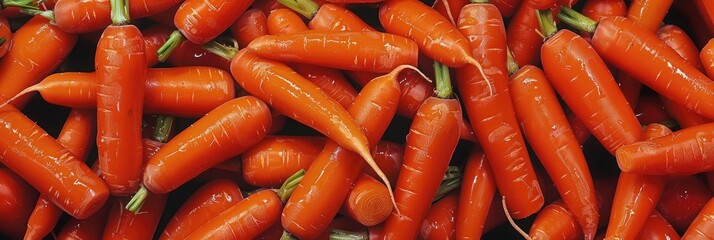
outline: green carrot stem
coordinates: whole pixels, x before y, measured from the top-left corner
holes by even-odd
[[[446,195],[453,190],[460,187],[461,182],[461,178],[457,178],[455,179],[451,179],[447,181],[442,182],[433,200],[434,203]]]
[[[320,7],[315,1],[311,0],[278,0],[278,2],[291,9],[299,13],[309,19],[312,19],[315,15]]]
[[[302,169],[297,172],[289,177],[283,184],[280,188],[277,193],[283,203],[285,203],[289,198],[292,193],[305,175],[305,171],[306,170]]]
[[[594,33],[598,23],[595,21],[570,8],[561,5],[560,11],[557,16],[561,21],[579,30],[589,33]]]
[[[283,235],[282,233],[280,240],[297,240],[296,238],[291,235],[291,234],[286,231],[283,231]]]
[[[163,63],[184,40],[185,42],[185,37],[177,30],[175,30],[169,37],[164,45],[161,46],[157,51],[158,60]]]
[[[28,9],[22,8],[24,9],[20,9],[20,12],[27,15],[34,16],[41,16],[47,18],[50,22],[54,24],[55,23],[55,19],[54,12],[51,10],[46,10],[44,11],[36,9]]]
[[[507,66],[509,74],[510,75],[511,75],[517,72],[520,67],[519,66],[513,54],[510,50],[511,49],[507,49]]]
[[[128,210],[135,214],[139,212],[149,194],[148,190],[142,185],[135,195],[132,197],[125,207]]]
[[[158,116],[156,120],[156,125],[154,131],[153,140],[164,143],[168,141],[168,138],[170,133],[173,126],[174,118],[170,116]]]
[[[2,0],[2,2],[0,2],[0,9],[10,7],[18,7],[24,9],[32,9],[37,10],[39,9],[37,5],[31,0]]]
[[[230,61],[235,56],[239,49],[236,47],[231,47],[220,43],[215,41],[211,41],[202,45],[202,48],[208,51],[226,59]]]
[[[129,0],[110,0],[111,12],[111,19],[113,24],[116,25],[125,25],[130,23],[129,4]]]
[[[545,9],[547,10],[536,10],[536,14],[539,24],[541,28],[541,31],[544,37],[547,38],[552,35],[556,33],[558,29],[557,30],[556,24],[554,20],[552,15],[552,11],[549,9]]]
[[[450,75],[448,67],[438,62],[434,62],[435,77],[436,87],[436,93],[437,97],[444,99],[452,98],[453,90],[451,83]]]
[[[368,233],[363,231],[359,232],[355,232],[338,229],[331,229],[328,237],[329,237],[330,240],[367,240],[369,239],[369,235]]]

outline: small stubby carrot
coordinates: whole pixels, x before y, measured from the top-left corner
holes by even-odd
[[[0,166],[0,184],[2,187],[2,191],[0,191],[0,197],[4,200],[0,206],[0,210],[3,214],[0,217],[0,236],[5,235],[14,239],[22,239],[28,220],[33,210],[33,203],[37,198],[37,192],[25,181],[19,176],[11,170]]]
[[[659,29],[662,22],[668,10],[672,4],[673,0],[633,0],[628,9],[627,15],[626,17],[634,22],[638,23],[642,28],[647,30],[653,33]]]
[[[4,17],[0,15],[0,58],[2,58],[8,51],[12,42],[12,34],[8,20]]]
[[[85,218],[98,211],[108,198],[109,192],[107,185],[93,172],[73,154],[63,147],[45,131],[12,106],[8,105],[0,108],[0,136],[0,148],[3,152],[0,156],[0,162],[22,177],[43,195],[49,197],[50,200],[64,211],[76,218]],[[74,182],[75,184],[69,185],[65,182]]]
[[[508,79],[505,26],[496,7],[490,4],[477,3],[468,5],[462,9],[457,26],[461,34],[467,37],[472,56],[476,61],[483,62],[483,66],[488,70],[483,77],[474,66],[466,66],[456,69],[456,86],[463,97],[463,102],[471,124],[476,129],[475,134],[489,160],[499,192],[506,197],[509,208],[516,219],[522,219],[538,211],[543,205],[543,198],[526,146],[524,138],[520,130],[514,109],[514,105],[509,92]]]
[[[262,190],[247,197],[208,221],[186,238],[187,239],[251,239],[257,236],[262,232],[266,230],[279,221],[282,204],[280,199],[274,190],[273,189]]]
[[[626,172],[621,172],[618,180],[607,230],[606,237],[611,238],[632,239],[636,237],[647,220],[650,212],[654,210],[664,190],[667,179],[661,176],[644,175]],[[647,126],[644,133],[644,139],[650,140],[666,136],[673,133],[669,128],[663,125],[654,123]]]
[[[384,173],[392,184],[396,183],[402,164],[404,153],[404,149],[403,145],[394,142],[384,141],[380,141],[372,150],[372,156],[374,157],[375,161],[379,167]],[[369,168],[364,168],[362,171],[374,178],[380,178],[377,174],[373,169]]]
[[[110,198],[104,206],[96,213],[85,219],[70,218],[57,234],[57,240],[95,239],[101,239],[103,234],[105,225],[107,221],[107,217],[111,208],[114,204],[115,198]]]
[[[582,229],[585,239],[592,239],[596,233],[599,214],[595,190],[585,156],[578,141],[569,126],[566,118],[555,92],[542,71],[535,67],[527,65],[511,76],[510,92],[513,99],[516,114],[524,134],[558,190],[565,206],[569,208]]]
[[[496,186],[493,178],[493,174],[490,166],[482,149],[478,147],[473,147],[467,158],[460,191],[459,202],[457,209],[455,224],[455,234],[458,239],[480,239],[484,231],[484,226],[488,213],[488,206],[490,206],[496,190]]]
[[[303,123],[320,132],[346,149],[353,151],[362,157],[371,168],[375,170],[389,188],[389,181],[374,161],[370,153],[369,141],[359,126],[346,110],[322,91],[315,85],[285,65],[275,61],[260,58],[251,52],[243,49],[233,58],[231,66],[231,73],[240,78],[234,78],[246,91],[267,102],[270,106],[296,121]],[[295,102],[303,103],[296,106]]]
[[[286,230],[296,237],[311,238],[317,237],[328,228],[330,223],[341,207],[352,185],[362,172],[365,164],[355,152],[348,151],[335,142],[329,141],[307,171],[304,177],[287,202],[283,211],[281,221]],[[401,67],[392,73],[376,78],[364,87],[349,110],[349,112],[356,122],[361,125],[371,149],[381,138],[395,114],[401,89],[395,79],[405,67]],[[372,167],[378,174],[391,194],[390,181],[384,181],[386,177],[375,163]],[[332,174],[323,174],[328,171]],[[315,211],[318,205],[320,210]]]
[[[632,143],[642,138],[642,130],[632,109],[623,95],[608,68],[590,44],[583,38],[568,30],[561,30],[551,36],[555,31],[552,21],[546,20],[553,15],[546,13],[538,16],[544,26],[546,36],[550,36],[542,47],[541,57],[545,73],[555,89],[578,118],[583,121],[590,131],[607,150],[613,155],[623,145]]]
[[[52,11],[47,11],[37,14],[50,17],[57,26],[65,32],[74,33],[86,33],[101,30],[111,24],[111,4],[107,1],[91,0],[93,1],[75,0],[58,0]],[[182,1],[180,0],[156,0],[152,1],[142,0],[127,0],[128,8],[128,12],[132,19],[138,19],[160,13]]]
[[[235,182],[227,179],[217,179],[204,184],[189,197],[173,215],[166,225],[159,239],[183,239],[209,220],[242,200],[243,196],[239,187]]]
[[[267,23],[267,19],[266,15],[261,10],[256,8],[252,8],[245,11],[229,28],[232,36],[238,43],[239,47],[247,46],[251,41],[260,36],[266,35],[268,34]]]
[[[691,176],[671,177],[657,205],[657,210],[677,231],[681,233],[685,232],[705,205],[714,195],[703,180],[696,176]]]
[[[627,12],[627,6],[624,0],[589,0],[591,1],[586,1],[583,7],[583,14],[588,17],[596,21],[599,21],[606,16],[626,16]]]
[[[266,136],[271,124],[270,112],[267,105],[262,101],[252,96],[246,96],[231,100],[215,108],[189,127],[178,134],[156,153],[148,162],[145,167],[143,181],[144,185],[153,193],[162,194],[173,190],[208,169],[231,157],[241,153],[257,143]]]
[[[90,110],[72,109],[69,114],[59,135],[57,138],[58,142],[76,156],[82,161],[86,161],[86,159],[94,139],[96,119],[96,111]],[[28,221],[24,239],[40,239],[48,235],[54,228],[63,212],[51,200],[44,196],[40,196]]]
[[[393,209],[390,198],[390,194],[384,184],[380,182],[368,175],[362,173],[354,183],[343,204],[340,212],[353,219],[360,224],[366,226],[373,226],[382,222],[389,216]]]
[[[394,193],[397,204],[397,208],[384,223],[385,238],[404,239],[415,239],[430,205],[439,187],[440,181],[446,171],[457,144],[459,129],[458,119],[461,118],[461,107],[457,100],[452,98],[451,85],[448,68],[435,62],[436,82],[436,96],[428,98],[421,106],[410,127],[409,133],[406,138],[405,149],[403,164]]]
[[[680,239],[680,236],[670,223],[658,212],[654,209],[646,221],[639,233],[637,239],[645,240],[650,239],[671,239],[675,240]]]
[[[420,232],[420,237],[426,240],[429,239],[457,239],[455,231],[457,209],[459,205],[459,191],[453,191],[432,205],[429,210],[422,224]]]
[[[323,148],[327,138],[311,137],[285,136],[267,136],[253,147],[241,154],[242,171],[243,177],[247,183],[259,187],[278,187],[289,177],[300,169],[307,169]]]
[[[43,17],[33,17],[13,34],[12,46],[5,56],[0,59],[0,97],[8,99],[23,89],[38,82],[43,78],[53,72],[68,55],[73,48],[77,40],[77,35],[66,33]],[[13,102],[14,106],[21,108],[30,100],[30,96],[25,96]]]
[[[706,73],[710,78],[714,77],[714,39],[712,39],[702,48],[700,54],[700,58],[702,62]]]
[[[548,205],[541,210],[536,217],[531,227],[528,235],[529,235],[531,239],[570,239],[574,240],[584,237],[582,230],[578,224],[575,217],[567,207],[559,200]]]
[[[392,34],[376,32],[342,32],[315,30],[296,33],[262,36],[252,41],[247,47],[255,55],[274,60],[303,63],[348,70],[384,73],[388,72],[400,65],[409,65],[416,66],[418,49],[417,44],[407,38]]]

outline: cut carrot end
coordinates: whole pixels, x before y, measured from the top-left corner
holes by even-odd
[[[329,237],[330,240],[368,240],[369,238],[369,233],[363,231],[361,232],[356,232],[348,231],[340,229],[331,229],[328,237]]]
[[[397,206],[396,201],[394,194],[394,192],[391,186],[390,182],[384,173],[379,167],[371,155],[370,151],[366,148],[360,148],[358,154],[364,158],[368,165],[375,171],[387,188],[389,192],[390,196],[390,198],[394,207],[394,209],[398,215],[402,215],[401,214]]]
[[[183,41],[185,41],[185,37],[177,30],[175,30],[169,37],[164,45],[161,46],[157,51],[157,55],[158,59],[160,62],[164,62]]]
[[[476,67],[480,72],[481,75],[484,79],[488,86],[489,92],[489,96],[493,96],[495,94],[494,92],[494,88],[492,82],[488,80],[490,79],[485,75],[485,71],[483,69],[481,65],[477,60],[470,56],[467,57],[467,62],[472,65]]]
[[[507,219],[514,229],[526,239],[528,240],[532,240],[532,238],[517,225],[511,216],[509,211],[508,210],[506,202],[506,198],[504,195],[502,198],[502,204],[504,212],[507,218]]]
[[[26,94],[31,92],[39,90],[39,84],[35,84],[37,85],[33,85],[25,89],[18,93],[14,96],[4,102],[0,104],[0,108],[4,107],[9,104]]]
[[[289,177],[283,184],[280,188],[277,193],[279,197],[283,203],[287,202],[292,193],[303,178],[306,172],[303,168]]]
[[[125,209],[126,209],[135,214],[139,212],[149,194],[147,189],[142,185],[135,195],[132,197],[125,207]]]

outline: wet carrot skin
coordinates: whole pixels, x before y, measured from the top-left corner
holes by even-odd
[[[529,236],[534,240],[545,239],[570,239],[574,240],[584,238],[583,233],[575,218],[575,217],[561,201],[557,201],[550,204],[543,208],[537,215],[529,232]]]
[[[674,0],[633,0],[630,5],[626,17],[631,20],[639,24],[642,28],[654,33],[660,26],[665,16],[673,1]]]
[[[2,204],[0,204],[0,212],[3,213],[0,217],[0,237],[4,234],[8,237],[16,239],[21,239],[25,231],[26,225],[33,209],[33,203],[37,198],[37,192],[26,182],[19,176],[10,169],[0,166],[0,194],[0,198],[3,199]]]
[[[380,168],[382,170],[393,185],[393,187],[396,183],[402,164],[404,152],[404,148],[402,144],[386,141],[381,141],[372,149],[372,154],[376,162]],[[376,179],[380,178],[373,169],[369,168],[363,168],[363,172],[371,176]]]
[[[198,44],[203,44],[212,40],[230,27],[238,18],[253,2],[253,0],[240,0],[232,1],[210,0],[189,0],[182,3],[178,9],[174,18],[174,24],[189,41]]]
[[[358,16],[356,14],[345,8],[334,4],[323,4],[308,24],[308,29],[321,30],[329,30],[352,31],[377,31],[366,23]]]
[[[704,68],[706,73],[710,78],[714,77],[714,39],[712,39],[702,48],[700,54],[700,58],[703,64],[703,68]]]
[[[323,148],[327,138],[311,137],[279,136],[267,136],[252,148],[241,154],[242,171],[243,177],[250,185],[261,187],[278,187],[293,174],[301,169],[307,169]]]
[[[442,198],[432,205],[429,210],[421,227],[420,236],[423,239],[456,239],[455,228],[455,221],[457,208],[459,204],[459,191],[454,191]]]
[[[714,200],[709,200],[704,206],[699,213],[682,237],[684,239],[710,239],[714,234],[714,223],[712,219],[712,215],[714,211]]]
[[[711,190],[707,187],[705,182],[698,177],[694,176],[674,177],[670,178],[657,206],[657,210],[677,231],[681,233],[685,232],[692,223],[698,214],[706,204],[714,195]]]
[[[470,2],[466,0],[439,0],[435,1],[432,7],[434,9],[447,19],[455,26],[458,18],[463,7]]]
[[[107,221],[107,217],[111,208],[114,204],[115,198],[110,198],[105,205],[98,212],[87,218],[81,220],[74,218],[69,219],[56,236],[58,240],[94,239],[101,239],[103,234],[105,225]]]
[[[256,8],[252,8],[245,11],[229,28],[231,35],[238,43],[239,47],[243,47],[248,45],[251,41],[258,37],[268,34],[267,21],[267,17],[263,12]]]
[[[493,174],[486,156],[480,148],[474,147],[469,154],[464,171],[463,176],[459,199],[460,204],[457,208],[455,228],[455,234],[458,239],[480,239],[484,231],[484,227],[488,213],[487,206],[490,206],[496,190]]]
[[[637,239],[643,239],[641,240],[652,239],[673,239],[675,240],[680,239],[680,235],[677,232],[672,226],[660,213],[655,210],[653,210],[649,217],[642,228],[637,237]]]
[[[624,0],[591,0],[585,2],[583,9],[583,14],[588,17],[596,21],[600,21],[607,16],[626,16],[627,12],[627,6]]]
[[[108,26],[112,23],[110,17],[110,5],[109,1],[105,1],[93,0],[89,1],[79,0],[58,0],[54,7],[55,22],[62,30],[71,33],[85,33],[100,30]],[[129,0],[129,14],[132,19],[136,19],[145,17],[160,13],[169,8],[181,2],[181,0],[156,0],[152,1],[142,0]]]

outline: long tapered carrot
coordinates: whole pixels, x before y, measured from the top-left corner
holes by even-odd
[[[253,147],[242,154],[241,155],[242,169],[243,177],[246,182],[254,186],[263,187],[279,187],[290,176],[301,169],[307,169],[323,148],[326,142],[326,138],[285,136],[268,136]]]
[[[692,223],[698,214],[706,204],[714,195],[705,182],[697,176],[693,175],[691,176],[671,177],[657,205],[657,210],[677,231],[681,233],[685,232]]]
[[[564,21],[588,32],[594,32],[592,40],[593,47],[602,58],[617,68],[627,73],[652,89],[676,103],[686,107],[707,118],[714,118],[714,102],[705,100],[714,97],[714,85],[710,84],[711,80],[695,68],[690,65],[656,36],[653,32],[648,31],[629,19],[618,17],[608,17],[599,22],[595,22],[587,19],[571,9],[563,8],[558,16]],[[641,68],[642,65],[652,66],[648,68]],[[659,69],[659,71],[650,71],[650,69]]]
[[[458,239],[480,239],[484,231],[483,227],[488,213],[488,209],[494,196],[496,188],[492,171],[486,156],[480,148],[474,147],[469,154],[463,175],[458,206],[456,216],[455,234]]]
[[[329,141],[307,171],[304,178],[296,188],[283,210],[281,222],[286,230],[297,237],[314,238],[327,229],[330,222],[338,212],[351,186],[361,173],[365,163],[359,159],[358,155],[341,147],[335,142]],[[401,70],[406,68],[402,67],[392,73],[379,77],[363,88],[349,111],[357,123],[361,125],[365,132],[370,148],[381,138],[394,115],[396,110],[400,93],[399,86],[395,79]],[[371,165],[383,182],[386,176],[377,168]],[[385,184],[391,194],[391,187],[388,180]],[[320,206],[320,210],[315,212],[312,206]],[[333,173],[328,175],[323,172]]]
[[[437,97],[431,97],[422,104],[410,127],[409,133],[406,138],[404,164],[399,176],[394,193],[397,204],[397,212],[393,212],[383,224],[386,238],[405,239],[412,239],[416,237],[429,207],[435,195],[455,149],[458,139],[459,126],[458,121],[461,116],[461,107],[457,100],[450,98],[452,92],[447,68],[440,64],[435,64],[435,72],[437,72]]]
[[[258,37],[268,34],[267,21],[266,13],[265,15],[260,9],[252,8],[245,11],[229,28],[231,35],[238,43],[240,47],[246,46],[253,40]]]
[[[505,31],[501,16],[496,7],[490,4],[468,4],[462,11],[458,21],[458,30],[469,39],[468,43],[472,50],[471,55],[487,69],[486,77],[482,77],[476,68],[469,66],[456,69],[458,91],[464,96],[463,101],[472,126],[480,131],[475,131],[477,138],[489,160],[499,191],[507,197],[507,203],[514,216],[519,219],[524,218],[538,211],[543,206],[543,198],[526,147],[525,142],[518,126],[518,121],[513,109],[513,103],[509,95]]]
[[[673,1],[674,0],[633,0],[629,6],[627,14],[627,18],[639,24],[642,28],[647,30],[653,33],[657,31],[660,27],[661,23],[665,16]]]
[[[710,78],[714,77],[714,38],[713,40],[709,40],[709,42],[701,49],[700,56],[701,61],[702,61],[705,72]]]
[[[69,114],[57,139],[59,143],[82,161],[86,161],[87,156],[91,147],[95,132],[96,117],[95,116],[96,112],[92,110],[87,110],[73,109]],[[53,230],[63,211],[59,208],[48,198],[41,195],[38,199],[32,214],[28,221],[24,239],[40,239],[46,236]]]
[[[542,71],[534,66],[525,66],[511,76],[511,83],[510,88],[515,107],[515,111],[525,135],[559,192],[564,204],[568,207],[579,224],[586,239],[592,239],[596,233],[599,216],[595,191],[591,175],[581,148],[569,125],[555,93]]]
[[[390,185],[388,180],[373,160],[368,147],[370,142],[349,113],[335,101],[330,98],[315,85],[305,79],[285,65],[274,61],[263,59],[244,49],[240,51],[233,59],[231,66],[232,74],[241,77],[234,79],[247,91],[264,100],[271,106],[287,116],[307,125],[320,132],[346,149],[356,152],[376,171],[386,186]],[[296,106],[294,102],[304,103]]]
[[[619,176],[609,222],[606,234],[607,238],[615,238],[630,239],[635,238],[642,228],[656,205],[664,190],[666,179],[661,176],[642,175],[633,173],[623,172]],[[671,130],[665,126],[660,124],[650,124],[646,129],[644,134],[645,140],[650,140],[662,137],[671,134]]]
[[[159,239],[183,239],[209,220],[229,208],[243,199],[241,190],[235,182],[225,179],[219,179],[207,183],[193,193],[181,206],[171,218],[164,229]]]
[[[38,82],[57,68],[63,60],[67,57],[77,41],[76,35],[63,32],[56,26],[51,24],[48,20],[41,17],[34,17],[13,34],[13,45],[5,56],[0,59],[0,97],[7,99],[27,87]],[[25,96],[12,103],[15,107],[21,108],[30,100],[30,96]]]
[[[675,240],[680,239],[680,235],[677,232],[673,227],[660,213],[655,210],[653,210],[649,217],[646,221],[639,233],[637,239],[645,240],[648,239],[671,239]]]
[[[354,183],[343,204],[340,210],[341,213],[351,218],[360,224],[366,226],[373,226],[382,222],[389,216],[393,209],[391,203],[390,194],[384,184],[378,181],[370,176],[365,174],[361,174]]]
[[[15,239],[22,239],[28,219],[33,211],[33,206],[32,202],[37,199],[37,192],[25,181],[13,171],[4,167],[0,167],[0,184],[2,187],[2,191],[0,191],[0,198],[4,199],[0,206],[0,210],[3,214],[0,218],[0,236],[6,235],[7,237]]]
[[[266,135],[271,123],[270,111],[264,102],[254,97],[246,96],[231,100],[217,107],[172,139],[153,156],[145,166],[143,181],[144,185],[153,193],[162,194],[173,190],[208,169],[231,157],[239,154],[257,143]],[[196,144],[202,142],[206,144]]]
[[[543,45],[541,56],[545,73],[555,89],[578,118],[583,121],[590,131],[609,152],[614,155],[616,150],[623,145],[632,143],[642,138],[642,130],[633,112],[606,65],[587,41],[569,30],[560,30],[549,38]],[[539,16],[547,37],[553,33],[554,29],[548,30],[553,22],[546,20],[551,16],[549,12]]]

